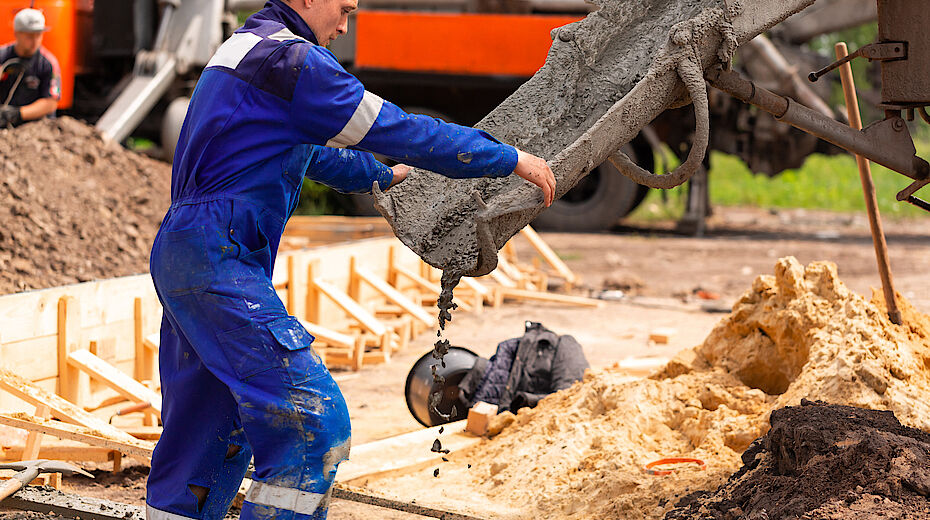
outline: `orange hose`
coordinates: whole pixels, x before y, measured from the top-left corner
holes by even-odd
[[[703,460],[692,458],[663,458],[650,463],[644,466],[644,470],[647,474],[659,476],[665,476],[671,474],[678,470],[662,470],[652,469],[656,466],[671,464],[692,463],[697,464],[700,470],[706,470],[706,465]]]

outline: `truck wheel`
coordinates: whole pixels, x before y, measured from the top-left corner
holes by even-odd
[[[610,162],[604,162],[583,178],[567,193],[539,215],[533,222],[534,226],[542,230],[572,232],[590,232],[607,230],[616,224],[618,220],[632,212],[642,201],[648,191],[647,187],[639,185],[623,175]],[[627,146],[624,151],[635,161],[636,157],[632,147]]]
[[[164,114],[161,129],[161,140],[166,162],[173,162],[175,152],[182,127],[188,108],[191,98],[182,96],[177,98],[170,102]]]

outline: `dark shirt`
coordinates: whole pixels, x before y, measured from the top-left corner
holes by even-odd
[[[25,106],[43,98],[60,99],[61,74],[57,59],[45,47],[40,47],[39,51],[30,58],[21,58],[15,53],[15,44],[11,43],[0,47],[0,66],[13,58],[19,58],[25,62],[25,68],[21,79],[9,102],[10,106]],[[0,76],[0,105],[5,104],[19,75],[18,69],[10,72],[3,72]]]

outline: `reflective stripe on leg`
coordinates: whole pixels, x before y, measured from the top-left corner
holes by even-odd
[[[153,507],[147,504],[146,507],[146,520],[188,520],[192,518],[160,510]]]
[[[281,487],[253,481],[245,500],[253,504],[262,505],[295,512],[301,514],[312,515],[317,511],[326,494],[313,493],[291,488]]]

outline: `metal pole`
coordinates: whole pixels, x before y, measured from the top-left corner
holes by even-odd
[[[889,318],[894,324],[902,325],[902,316],[897,306],[886,241],[877,204],[876,192],[871,173],[869,160],[860,155],[856,154],[856,158],[868,214],[873,242]],[[840,66],[840,73],[850,125],[854,130],[862,130],[862,124],[851,66],[848,62]],[[841,42],[835,45],[837,59],[841,60],[849,54],[845,43]]]

